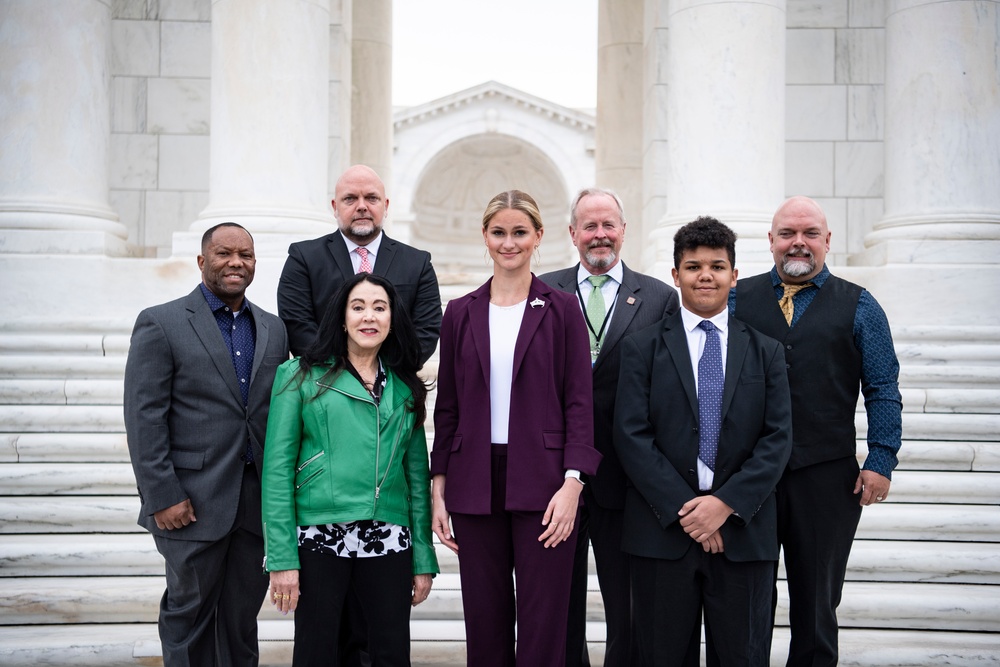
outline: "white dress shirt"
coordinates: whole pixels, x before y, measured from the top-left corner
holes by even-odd
[[[347,247],[352,264],[355,275],[360,271],[361,261],[361,257],[355,250],[361,246],[342,234],[343,239]],[[364,246],[368,251],[368,257],[370,265],[374,271],[377,255],[379,251],[382,235],[381,230],[373,240]]]
[[[691,363],[696,387],[698,386],[698,365],[705,346],[706,332],[698,326],[703,320],[708,319],[720,330],[716,335],[720,338],[723,374],[725,373],[728,345],[728,332],[729,316],[727,308],[710,318],[701,317],[682,307],[681,316],[687,340]],[[711,490],[714,479],[714,472],[698,458],[697,467],[700,490],[705,491]]]

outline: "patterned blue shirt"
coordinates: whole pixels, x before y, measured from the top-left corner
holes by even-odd
[[[862,290],[856,309],[853,330],[854,342],[862,357],[861,387],[868,419],[868,454],[863,467],[891,479],[891,473],[898,463],[897,454],[901,445],[901,418],[902,404],[898,384],[899,367],[886,315],[874,297],[866,290]],[[826,265],[811,281],[814,287],[806,287],[793,296],[794,310],[791,326],[794,327],[830,276]],[[770,273],[776,299],[782,298],[783,290],[776,268],[772,267]],[[735,313],[736,290],[732,289],[729,296],[729,313]]]
[[[249,391],[255,348],[256,329],[248,301],[244,298],[243,307],[238,316],[202,283],[200,286],[208,304],[213,313],[231,358],[240,389],[244,407],[248,404]],[[243,455],[244,462],[253,463],[253,451],[248,439],[247,448]]]

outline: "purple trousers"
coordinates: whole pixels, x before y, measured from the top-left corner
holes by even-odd
[[[544,512],[512,512],[504,509],[507,471],[506,446],[493,446],[491,515],[451,514],[455,537],[459,545],[459,562],[466,630],[467,664],[476,667],[561,667],[565,665],[566,635],[571,581],[578,520],[569,539],[555,547],[544,548],[538,538],[546,528],[541,524]],[[530,471],[514,471],[514,474],[530,474]],[[515,650],[515,623],[517,641]]]

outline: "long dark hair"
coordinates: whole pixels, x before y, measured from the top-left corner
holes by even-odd
[[[416,415],[416,426],[422,425],[426,416],[426,405],[427,385],[418,377],[420,348],[415,328],[407,311],[399,302],[398,295],[392,284],[382,276],[366,273],[358,273],[346,281],[331,298],[322,320],[314,343],[299,359],[301,377],[305,378],[313,367],[326,368],[323,378],[329,379],[344,370],[348,351],[348,335],[345,329],[346,311],[350,293],[360,283],[367,282],[384,289],[389,299],[390,315],[390,329],[377,354],[384,365],[399,377],[411,391],[413,397],[410,409]]]

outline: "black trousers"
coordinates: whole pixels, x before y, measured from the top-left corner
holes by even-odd
[[[589,487],[585,487],[579,521],[580,535],[575,555],[570,603],[570,612],[567,639],[567,667],[590,667],[586,641],[586,616],[588,573],[588,547],[592,544],[600,589],[605,611],[606,637],[604,667],[631,667],[634,643],[632,628],[632,608],[630,584],[630,555],[621,551],[623,510],[606,508],[598,505]]]
[[[299,548],[301,595],[294,619],[293,667],[321,666],[326,667],[339,667],[341,661],[339,653],[342,618],[349,593],[353,586],[365,617],[370,620],[368,627],[368,651],[373,667],[409,667],[410,639],[409,623],[412,595],[412,550],[368,558],[346,558]]]
[[[645,667],[697,667],[700,663],[700,622],[703,614],[708,638],[707,663],[708,667],[767,667],[770,658],[771,610],[774,564],[769,561],[732,562],[723,554],[706,553],[700,545],[694,543],[678,561],[631,556],[633,610],[637,649],[633,664]]]
[[[776,489],[778,508],[778,539],[782,547],[788,588],[791,637],[787,666],[834,667],[839,661],[837,608],[840,604],[849,556],[862,511],[859,496],[852,493],[860,470],[856,458],[852,456],[785,472]]]

